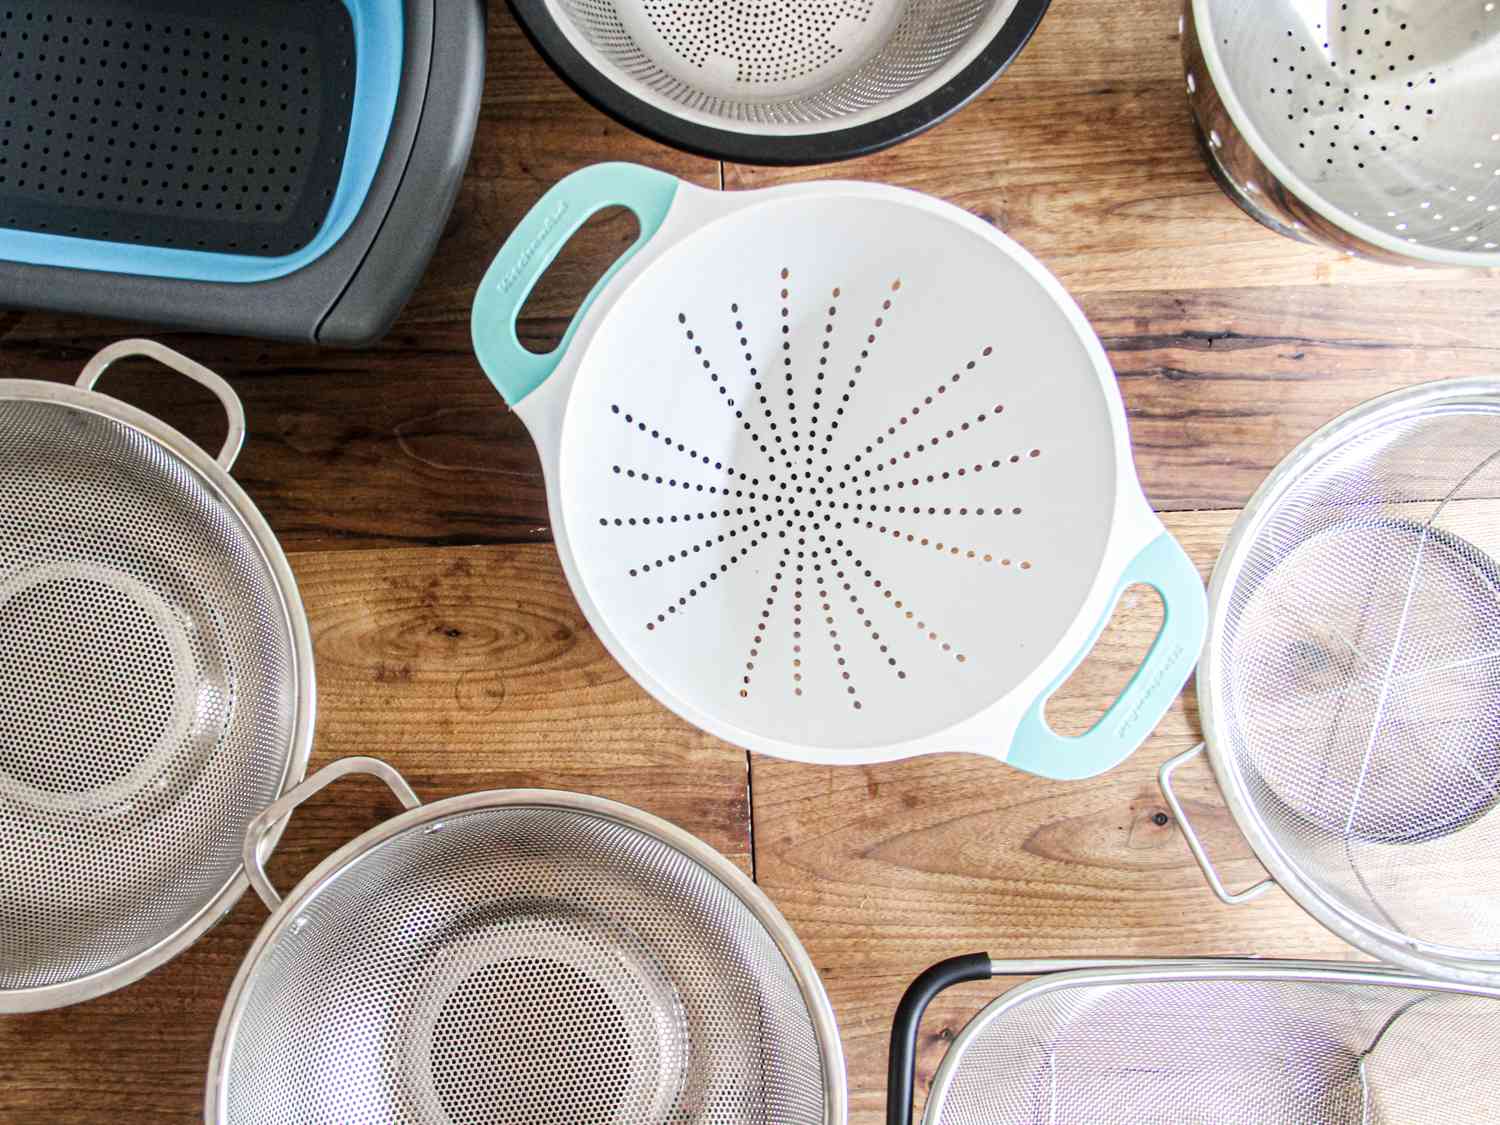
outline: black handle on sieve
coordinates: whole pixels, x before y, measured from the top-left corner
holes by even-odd
[[[992,960],[986,952],[947,959],[928,968],[912,982],[899,1003],[893,1022],[889,1051],[887,1125],[911,1125],[915,1079],[917,1034],[925,1009],[939,993],[958,983],[992,979]]]

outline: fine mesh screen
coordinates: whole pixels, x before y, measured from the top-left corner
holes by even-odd
[[[290,756],[294,722],[293,649],[279,587],[243,523],[177,456],[123,423],[61,404],[13,400],[0,402],[0,723],[0,990],[28,989],[75,980],[118,965],[173,934],[206,906],[239,872],[241,843],[250,818],[278,795]]]
[[[1489,1068],[1500,1038],[1500,1001],[1390,986],[1246,978],[1068,985],[1024,999],[994,1016],[953,1061],[950,1082],[934,1090],[927,1117],[928,1125],[996,1125],[1079,1122],[1095,1125],[1138,1125],[1148,1122],[1200,1125],[1281,1125],[1290,1121],[1329,1125],[1479,1125],[1500,1120]]]
[[[288,255],[313,239],[331,205],[343,166],[356,72],[354,28],[343,0],[7,0],[0,4],[0,78],[10,96],[0,95],[0,228],[135,244],[264,256]]]
[[[825,1125],[827,1110],[822,1049],[798,981],[770,934],[732,891],[695,861],[647,833],[601,816],[557,808],[498,807],[413,826],[359,857],[305,902],[263,951],[236,1010],[219,1083],[220,1120],[268,1124],[357,1122],[547,1125],[684,1123]]]
[[[1225,756],[1229,756],[1256,818],[1317,892],[1389,938],[1418,943],[1441,955],[1488,960],[1500,954],[1499,818],[1491,815],[1500,782],[1500,569],[1500,415],[1477,407],[1400,417],[1360,433],[1305,469],[1269,509],[1221,603],[1223,618],[1214,642]]]
[[[613,68],[612,77],[649,102],[692,110],[740,127],[759,125],[792,125],[841,120],[891,102],[938,72],[959,69],[986,32],[990,35],[1015,6],[1015,0],[905,0],[896,4],[863,0],[748,0],[730,5],[699,0],[551,0],[554,14],[566,31],[584,41]]]

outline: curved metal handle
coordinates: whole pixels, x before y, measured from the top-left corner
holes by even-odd
[[[252,885],[267,907],[274,912],[283,900],[266,874],[264,863],[267,857],[265,839],[274,825],[281,821],[303,802],[335,781],[350,774],[361,773],[377,777],[387,785],[406,809],[420,807],[421,801],[400,774],[386,762],[370,757],[354,756],[339,760],[325,767],[284,794],[250,821],[242,848],[244,867]]]
[[[922,1017],[931,1001],[941,992],[958,983],[991,979],[992,962],[988,954],[980,953],[951,958],[932,966],[917,977],[907,989],[898,1006],[892,1025],[888,1062],[887,1125],[911,1125],[915,1079],[917,1034]]]
[[[664,222],[681,181],[655,169],[624,163],[605,163],[581,169],[555,184],[520,221],[488,268],[476,294],[471,315],[471,342],[486,374],[511,407],[516,405],[550,376],[562,360],[584,314],[613,275],[654,236]],[[634,212],[640,228],[638,237],[606,271],[582,301],[557,349],[545,354],[533,353],[519,343],[515,321],[534,287],[571,236],[596,212],[619,204]]]
[[[1018,768],[1056,780],[1079,780],[1095,776],[1119,765],[1140,747],[1174,702],[1193,669],[1202,646],[1207,626],[1206,595],[1201,577],[1182,547],[1169,533],[1163,532],[1132,560],[1120,578],[1107,612],[1101,617],[1083,648],[1021,719],[1005,762]],[[1087,656],[1112,615],[1125,588],[1136,583],[1148,583],[1160,593],[1165,614],[1161,629],[1142,663],[1114,703],[1088,732],[1076,738],[1057,735],[1047,724],[1044,712],[1047,701]]]
[[[1204,752],[1206,744],[1201,744],[1168,760],[1160,769],[1158,777],[1160,789],[1176,820],[1193,855],[1215,895],[1226,905],[1236,905],[1258,897],[1276,885],[1275,880],[1270,877],[1238,893],[1229,892],[1220,878],[1199,837],[1192,827],[1182,804],[1172,788],[1171,778],[1180,766]]]
[[[108,367],[120,359],[135,356],[148,357],[190,378],[213,392],[224,406],[228,419],[228,431],[224,445],[215,459],[226,472],[230,471],[243,445],[246,427],[244,410],[239,397],[225,380],[214,372],[177,352],[155,341],[137,338],[119,341],[104,348],[89,360],[76,381],[76,385],[83,390],[93,390],[96,383]]]

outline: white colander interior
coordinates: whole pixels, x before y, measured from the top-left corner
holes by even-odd
[[[1269,149],[1312,194],[1334,210],[1412,246],[1494,255],[1500,248],[1500,7],[1492,3],[1367,0],[1309,3],[1304,0],[1206,0],[1198,6],[1209,14],[1199,31],[1228,76],[1228,92]]]
[[[1097,579],[1115,508],[1118,402],[1104,357],[1075,308],[1022,252],[978,229],[897,198],[854,191],[772,201],[720,220],[671,250],[621,296],[591,342],[567,404],[560,465],[561,516],[586,600],[649,687],[717,732],[819,748],[888,746],[946,728],[1001,698],[1052,653]]]
[[[548,0],[548,10],[571,43],[603,74],[650,105],[691,121],[757,135],[804,134],[854,126],[894,113],[940,87],[965,67],[999,32],[1014,11],[1018,0],[742,0],[729,4],[695,0]]]

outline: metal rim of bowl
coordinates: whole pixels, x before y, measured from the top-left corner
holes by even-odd
[[[964,67],[932,93],[895,112],[857,126],[804,134],[762,136],[698,124],[656,107],[638,97],[588,60],[573,44],[548,9],[547,0],[508,0],[511,10],[529,41],[559,77],[586,101],[621,124],[659,142],[707,158],[762,165],[799,165],[832,162],[872,154],[922,133],[947,118],[985,90],[1017,57],[1039,26],[1052,0],[1021,0],[988,44]]]
[[[1401,969],[1453,983],[1484,987],[1500,987],[1500,951],[1491,958],[1464,957],[1454,950],[1394,934],[1327,897],[1284,851],[1249,796],[1247,782],[1228,748],[1230,742],[1219,653],[1228,609],[1228,593],[1238,579],[1250,549],[1286,491],[1312,466],[1363,433],[1394,420],[1467,407],[1481,407],[1500,416],[1500,378],[1473,377],[1429,383],[1387,393],[1346,412],[1308,437],[1276,467],[1253,495],[1232,528],[1209,581],[1209,625],[1197,678],[1197,696],[1206,746],[1216,780],[1238,828],[1275,882],[1314,918],[1346,942]]]
[[[278,795],[303,777],[310,755],[316,706],[316,693],[312,643],[305,610],[285,553],[259,510],[230,474],[192,440],[153,415],[103,393],[39,380],[0,379],[0,401],[34,401],[54,403],[109,419],[133,429],[186,465],[207,489],[233,511],[260,552],[280,596],[284,624],[291,639],[296,698],[293,731]],[[0,1013],[21,1013],[59,1008],[95,998],[133,983],[183,952],[233,908],[250,884],[242,867],[186,923],[151,946],[124,961],[82,977],[34,988],[0,990]],[[282,831],[284,822],[271,831],[273,841]]]
[[[844,1125],[848,1113],[845,1062],[833,1009],[814,965],[789,923],[762,890],[733,863],[696,836],[671,823],[638,809],[604,798],[548,789],[509,789],[469,793],[424,804],[394,816],[353,839],[328,856],[289,892],[265,923],[244,958],[227,995],[214,1038],[205,1093],[204,1116],[208,1125],[229,1121],[224,1101],[234,1041],[259,963],[268,947],[294,922],[303,904],[338,878],[354,863],[387,841],[420,825],[465,813],[506,808],[542,808],[577,812],[620,823],[662,842],[708,872],[749,909],[771,937],[797,982],[820,1046],[827,1125]]]
[[[1213,22],[1213,0],[1190,0],[1199,43],[1210,81],[1235,127],[1258,158],[1275,178],[1299,199],[1336,227],[1395,256],[1425,263],[1475,269],[1500,268],[1500,252],[1449,250],[1409,243],[1349,214],[1318,191],[1279,157],[1255,126],[1230,80],[1219,49],[1221,43]]]

